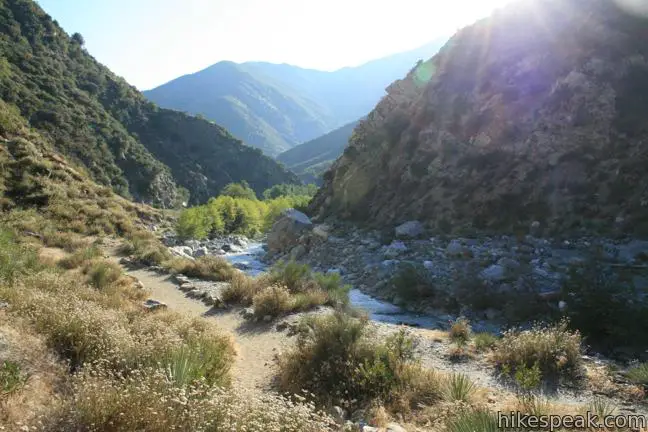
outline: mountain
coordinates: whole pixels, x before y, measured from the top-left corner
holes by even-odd
[[[360,120],[358,120],[343,126],[327,134],[315,139],[297,146],[277,156],[277,160],[285,165],[299,176],[304,182],[320,184],[322,180],[322,175],[343,152],[352,134],[355,127],[359,124]]]
[[[202,116],[223,125],[235,135],[247,143],[263,150],[266,154],[274,156],[299,144],[313,139],[366,115],[375,105],[383,94],[386,85],[405,74],[420,59],[428,58],[440,48],[442,41],[436,41],[421,48],[370,62],[357,67],[345,68],[332,72],[305,69],[290,65],[253,62],[238,64],[226,61],[220,62],[194,74],[186,75],[144,93],[146,97],[162,107],[175,109]]]
[[[355,130],[349,145],[325,177],[325,182],[309,208],[321,217],[332,215],[383,226],[414,219],[424,221],[429,227],[443,232],[469,230],[495,231],[527,226],[536,220],[555,233],[580,231],[605,232],[624,230],[648,235],[648,144],[648,98],[648,43],[648,20],[632,14],[608,0],[521,0],[458,32],[439,53],[390,86],[387,95]]]
[[[245,180],[259,193],[274,184],[299,182],[297,178],[256,149],[246,146],[220,126],[179,112],[159,108],[145,99],[143,95],[94,59],[83,47],[83,37],[77,33],[71,37],[35,3],[29,0],[3,0],[0,7],[0,98],[10,106],[16,107],[22,117],[61,153],[75,163],[81,164],[98,183],[109,186],[124,196],[168,207],[187,200],[187,190],[191,190],[191,202],[202,202],[215,195],[226,183]]]

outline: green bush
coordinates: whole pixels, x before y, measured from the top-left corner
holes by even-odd
[[[473,409],[468,411],[460,413],[458,416],[449,417],[449,419],[446,423],[447,432],[497,432],[501,430],[499,427],[497,415],[485,409]]]
[[[473,342],[477,351],[482,352],[493,348],[496,346],[498,339],[495,335],[487,332],[479,332],[474,334],[473,338]]]
[[[449,333],[450,340],[459,346],[463,346],[467,344],[470,339],[472,334],[472,330],[470,325],[467,319],[462,317],[458,317],[452,324],[450,328]]]
[[[72,269],[80,267],[86,264],[94,259],[102,255],[101,249],[95,246],[92,246],[87,248],[81,249],[75,252],[71,255],[67,257],[61,259],[58,263],[59,266],[65,269]]]
[[[92,286],[98,289],[104,289],[119,280],[122,275],[122,268],[116,263],[103,260],[89,262],[82,271],[88,276],[88,283]]]
[[[329,316],[305,318],[302,323],[296,347],[280,358],[280,385],[283,390],[296,393],[304,389],[316,396],[320,402],[356,406],[377,400],[387,403],[409,397],[412,403],[414,399],[431,401],[440,398],[440,388],[436,379],[417,365],[414,355],[413,342],[403,331],[387,338],[384,342],[377,342],[370,332],[365,319],[355,319],[344,313],[337,312]]]
[[[27,381],[28,377],[21,372],[20,364],[11,361],[5,360],[0,367],[0,397],[9,395],[19,390]]]
[[[406,263],[401,265],[398,271],[391,281],[401,297],[406,300],[415,301],[420,301],[426,299],[433,299],[436,293],[436,289],[429,272],[421,265],[410,263]]]
[[[288,312],[292,309],[293,304],[288,290],[282,286],[274,285],[265,288],[253,296],[253,304],[255,315],[262,318],[266,316],[276,317]]]
[[[498,342],[493,354],[493,359],[498,367],[509,373],[515,374],[518,367],[533,368],[537,364],[542,374],[542,379],[555,378],[562,378],[570,380],[576,380],[581,376],[582,368],[582,355],[581,337],[579,333],[568,330],[568,322],[563,321],[551,326],[544,326],[536,325],[532,329],[520,331],[516,330],[507,331]]]
[[[211,385],[225,386],[229,384],[229,373],[232,361],[232,354],[228,347],[223,345],[222,340],[209,341],[204,339],[197,343],[192,343],[173,350],[166,354],[160,364],[170,380],[180,387],[185,387],[202,380]]]
[[[627,377],[633,382],[641,385],[648,386],[648,363],[643,363],[629,369],[627,373]]]
[[[474,384],[467,375],[458,373],[454,373],[447,378],[443,394],[446,400],[453,402],[456,401],[468,402],[476,389]]]
[[[0,229],[0,281],[12,282],[19,277],[29,272],[34,271],[41,267],[36,250],[28,246],[19,244],[15,236],[12,232],[5,229]]]

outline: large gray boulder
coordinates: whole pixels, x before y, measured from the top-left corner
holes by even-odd
[[[291,208],[284,211],[275,223],[267,236],[267,242],[268,252],[272,254],[284,253],[292,249],[300,243],[299,239],[305,234],[309,233],[313,228],[313,224],[309,217],[303,213]]]
[[[414,238],[418,237],[423,234],[424,228],[421,222],[417,221],[408,221],[400,225],[395,228],[395,232],[396,236],[406,238],[404,237],[410,238]]]

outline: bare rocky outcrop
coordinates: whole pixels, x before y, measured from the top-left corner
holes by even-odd
[[[310,232],[314,226],[312,222],[308,216],[301,212],[291,208],[284,211],[274,224],[267,236],[267,245],[269,254],[280,254],[299,246],[301,237]]]
[[[618,2],[607,0],[530,0],[517,2],[458,32],[435,57],[416,66],[405,78],[389,86],[387,95],[355,131],[346,150],[326,175],[324,185],[310,206],[313,214],[359,220],[381,226],[417,219],[433,229],[445,232],[467,230],[508,231],[537,222],[553,233],[621,231],[648,234],[648,177],[644,174],[648,158],[647,100],[641,95],[648,91],[648,21],[617,6]]]

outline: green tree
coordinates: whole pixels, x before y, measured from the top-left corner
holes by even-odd
[[[254,200],[258,199],[254,191],[245,180],[240,183],[231,183],[225,186],[221,192],[221,195],[228,196],[235,198],[244,198]]]
[[[83,37],[80,33],[77,32],[72,35],[72,41],[73,41],[81,46],[83,46],[85,45],[85,41]]]

